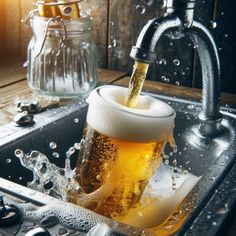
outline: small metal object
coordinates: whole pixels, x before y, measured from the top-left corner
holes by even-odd
[[[28,100],[22,100],[17,103],[17,108],[18,112],[25,112],[29,114],[34,114],[46,111],[46,110],[55,108],[59,106],[59,103],[56,103],[48,105],[43,107],[35,100],[30,99]]]
[[[17,207],[11,204],[4,204],[3,198],[4,197],[0,196],[0,227],[7,227],[12,225],[16,223],[20,220],[20,216],[21,216],[20,212],[17,208]]]
[[[23,112],[18,114],[14,117],[14,119],[13,120],[17,126],[29,126],[33,124],[34,124],[34,119],[33,121],[34,116],[32,114],[28,114],[28,113]]]
[[[45,229],[41,227],[38,227],[36,228],[32,230],[31,230],[24,235],[26,236],[50,236],[50,233]]]
[[[73,8],[70,6],[65,6],[62,8],[62,12],[64,16],[68,16],[72,15],[73,11]]]
[[[29,100],[22,100],[17,103],[17,111],[20,112],[24,112],[24,111],[30,114],[32,114],[37,113],[41,111],[41,107],[39,103],[35,100],[31,100],[31,99]]]
[[[38,13],[38,9],[33,9],[35,10],[31,10],[24,20],[21,20],[21,22],[30,25],[28,23],[30,19],[34,16],[35,13]]]
[[[67,35],[68,37],[67,32],[64,20],[61,18],[51,18],[47,21],[46,26],[45,33],[42,41],[38,51],[36,51],[34,57],[37,57],[41,54],[45,44],[48,34],[49,28],[52,23],[56,22],[60,24],[64,32],[63,34],[59,34],[60,38],[59,48],[58,49],[62,48],[66,45]]]

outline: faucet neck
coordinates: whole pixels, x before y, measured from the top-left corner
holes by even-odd
[[[167,0],[166,9],[167,13],[169,14],[174,12],[180,19],[183,23],[184,28],[189,28],[192,26],[194,13],[195,5],[196,0]]]

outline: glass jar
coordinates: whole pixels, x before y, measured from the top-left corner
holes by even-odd
[[[92,22],[91,18],[82,18],[70,20],[40,17],[34,15],[31,19],[31,25],[33,32],[33,36],[28,47],[28,64],[27,77],[29,86],[33,92],[40,95],[55,96],[61,98],[85,98],[96,85],[97,79],[97,50],[91,36],[92,28]]]

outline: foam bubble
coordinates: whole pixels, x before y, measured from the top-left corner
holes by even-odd
[[[89,107],[87,118],[87,123],[97,131],[107,136],[123,140],[142,142],[159,140],[161,137],[169,135],[172,131],[174,122],[175,114],[174,110],[167,104],[150,96],[140,95],[137,107],[133,108],[126,107],[124,104],[125,98],[128,92],[127,88],[116,86],[102,86],[92,91],[92,92],[87,100]]]
[[[117,230],[125,235],[130,235],[134,229],[138,236],[140,229],[135,229],[131,227],[127,227],[121,223],[115,222],[110,219],[103,216],[97,214],[91,211],[75,205],[73,204],[59,201],[55,200],[49,205],[44,206],[40,207],[33,205],[30,203],[17,204],[17,205],[21,211],[24,218],[34,222],[39,223],[48,218],[48,217],[52,217],[56,220],[62,225],[67,228],[78,230],[82,232],[87,232],[100,223],[107,224],[111,229]]]

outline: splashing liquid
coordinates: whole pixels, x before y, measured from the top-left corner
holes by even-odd
[[[112,214],[112,218],[121,222],[124,223],[141,228],[149,228],[158,235],[168,235],[168,233],[176,231],[180,227],[186,216],[183,212],[179,215],[174,217],[168,218],[169,215],[175,211],[175,209],[182,200],[197,182],[199,178],[189,173],[181,172],[176,180],[176,190],[173,189],[172,183],[173,167],[163,164],[155,173],[145,190],[139,202],[122,214],[120,215],[115,212]],[[23,166],[32,171],[34,175],[34,180],[30,183],[28,183],[28,187],[37,190],[68,202],[75,198],[78,205],[91,208],[91,202],[95,203],[94,208],[98,207],[100,202],[105,199],[107,203],[106,195],[109,188],[105,188],[101,187],[92,193],[86,194],[75,179],[75,169],[70,169],[70,156],[67,155],[64,168],[60,168],[50,162],[46,156],[38,151],[34,151],[27,155],[19,149],[14,152],[20,160]],[[59,218],[66,214],[57,213],[58,218]],[[38,212],[31,212],[31,217],[35,215]],[[79,218],[77,219],[82,219],[82,214]],[[48,185],[50,181],[52,185]],[[65,209],[68,207],[65,204]]]
[[[130,80],[129,87],[128,95],[126,99],[125,104],[128,108],[129,107],[133,108],[137,106],[139,96],[141,92],[143,85],[149,66],[150,65],[142,62],[135,61],[135,62],[132,75]]]

